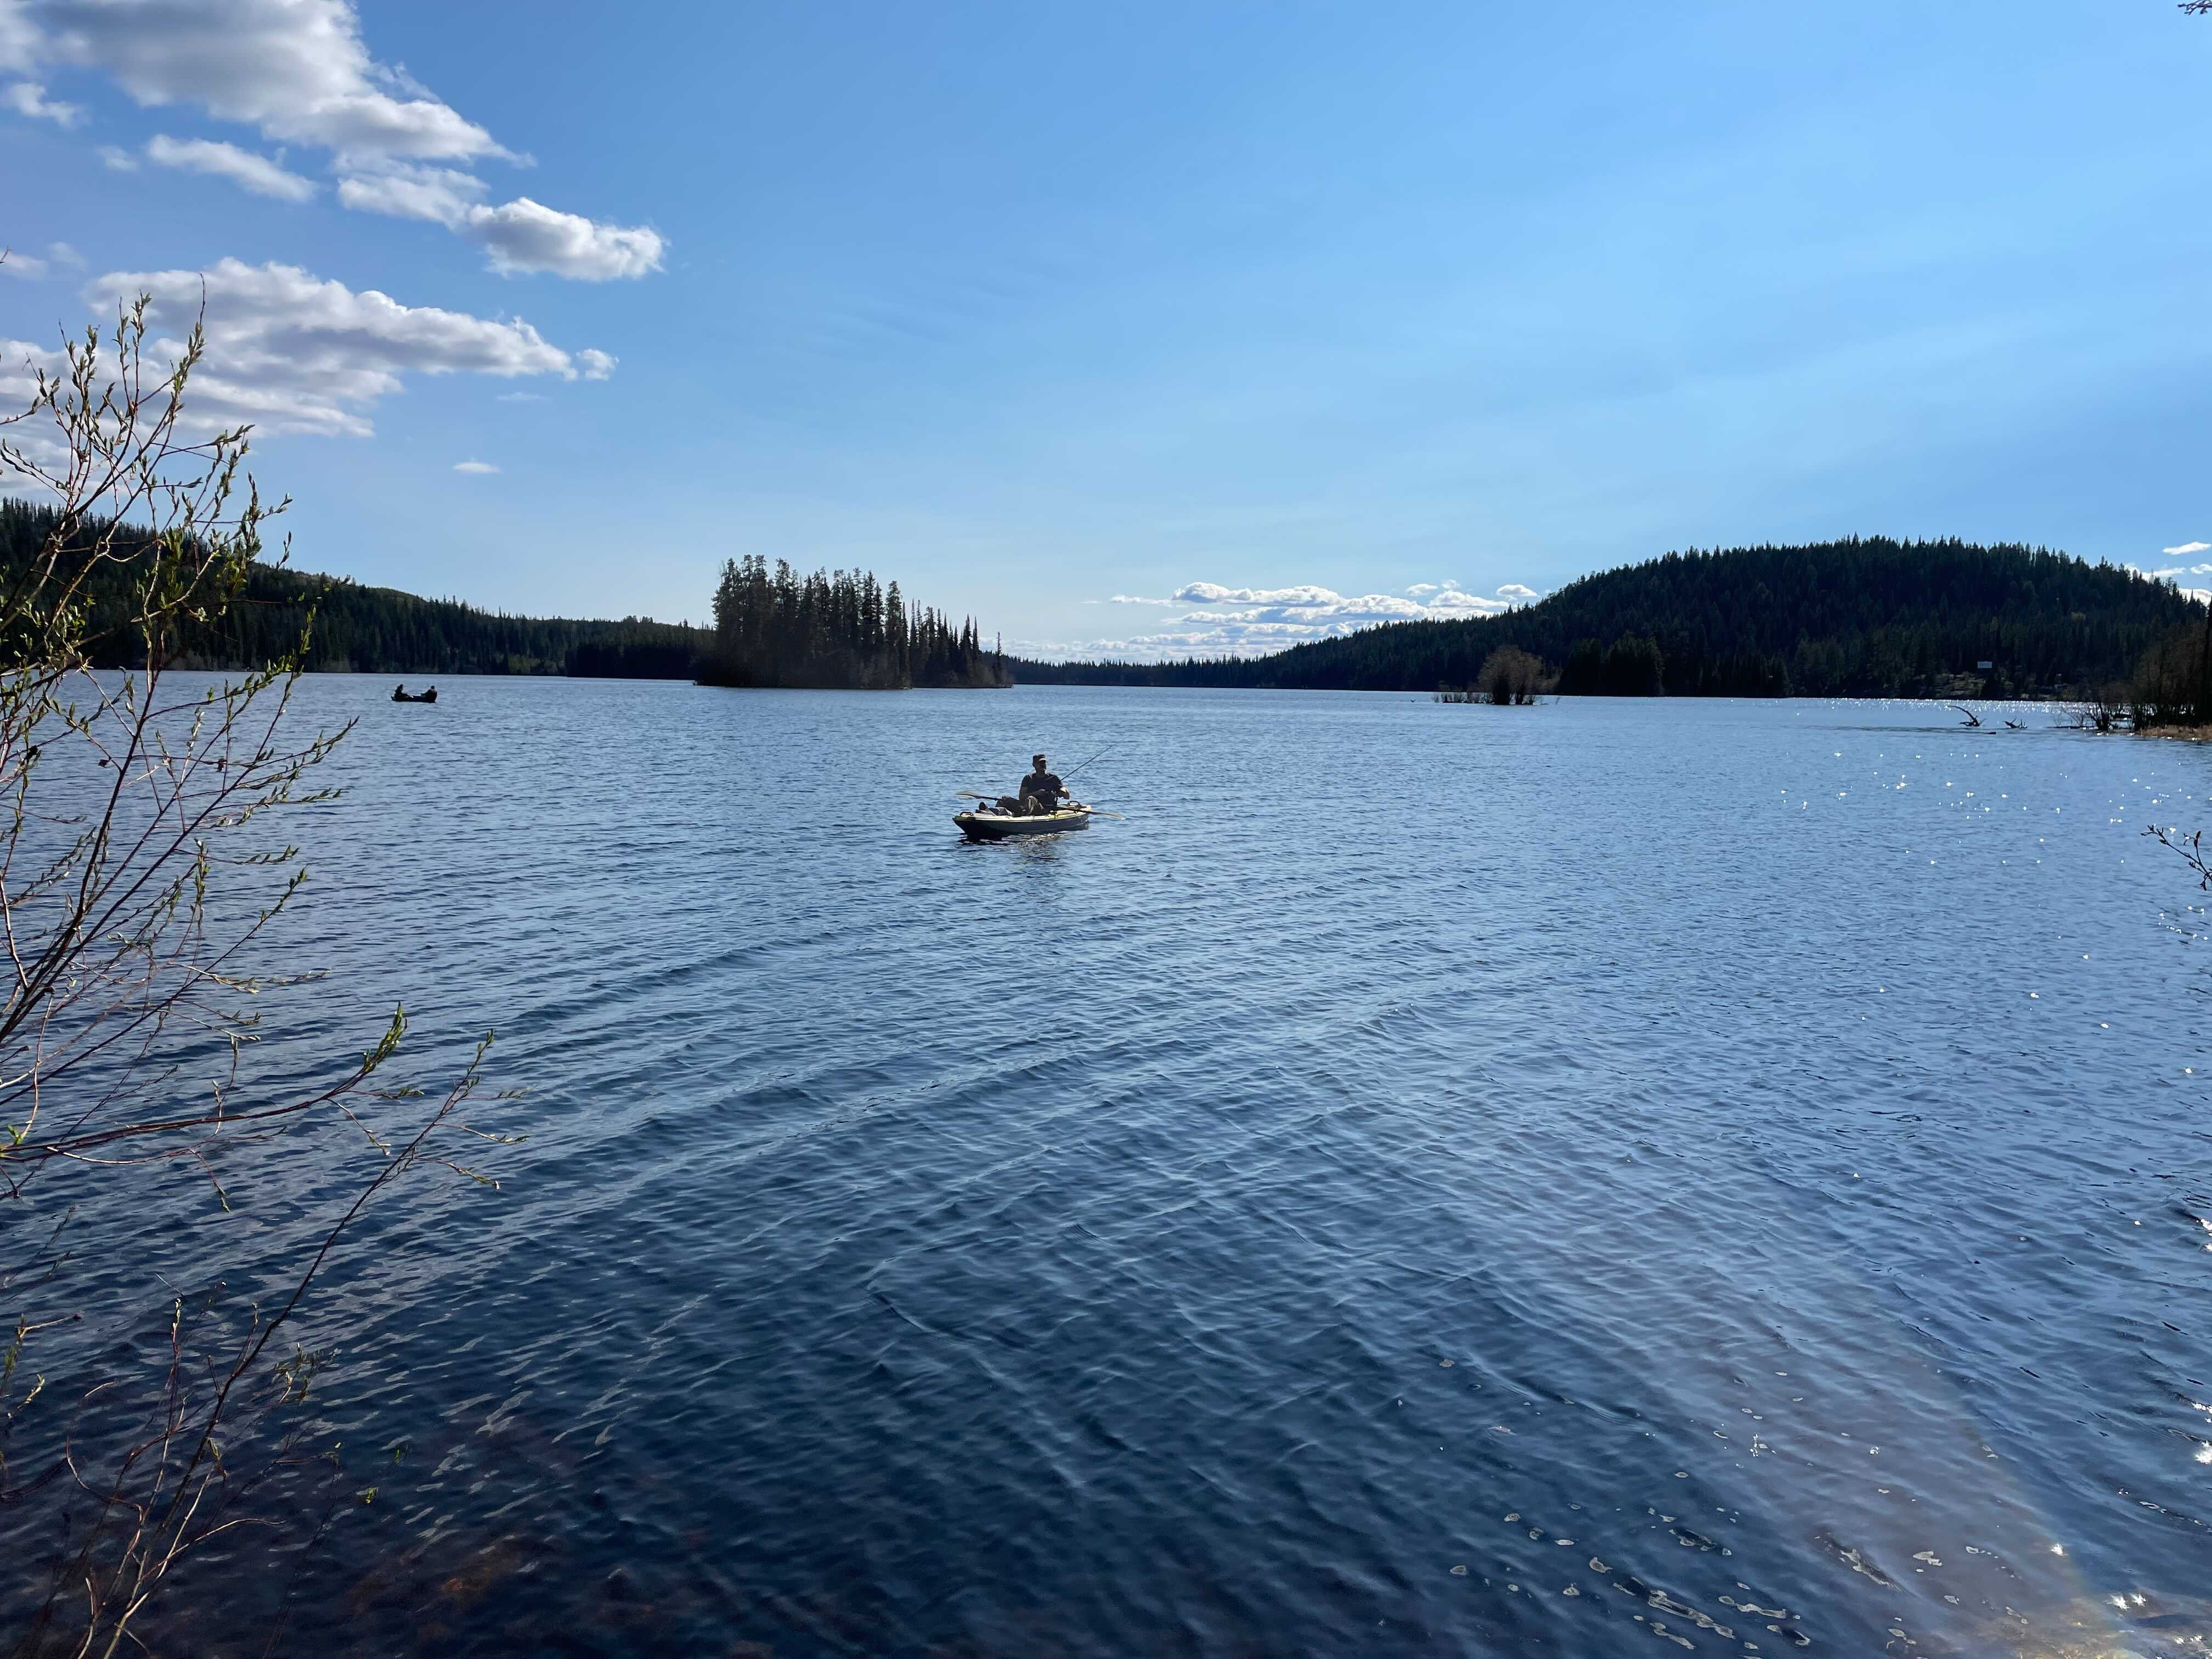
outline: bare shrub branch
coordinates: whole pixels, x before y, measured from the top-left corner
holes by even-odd
[[[149,1600],[192,1548],[256,1519],[245,1502],[262,1481],[301,1461],[275,1415],[304,1399],[320,1356],[270,1352],[349,1228],[394,1181],[426,1163],[493,1184],[439,1149],[479,1086],[484,1046],[454,1086],[401,1133],[381,1131],[365,1111],[370,1103],[411,1103],[417,1091],[376,1086],[406,1029],[399,1012],[372,1047],[302,1087],[270,1084],[249,1061],[264,1035],[254,1000],[300,978],[258,975],[253,967],[306,878],[298,848],[276,832],[283,814],[335,799],[310,776],[351,727],[295,738],[289,718],[307,637],[281,660],[211,683],[171,673],[183,637],[209,629],[240,599],[283,501],[265,502],[243,469],[249,428],[199,429],[185,416],[185,390],[205,349],[201,325],[181,342],[149,340],[144,298],[64,344],[59,370],[36,369],[29,406],[0,420],[0,489],[31,489],[49,499],[35,549],[0,563],[0,1202],[31,1207],[56,1182],[67,1212],[40,1243],[18,1226],[0,1263],[7,1331],[0,1360],[0,1515],[40,1492],[61,1504],[48,1592],[18,1639],[21,1653],[112,1654],[129,1643]],[[284,1275],[291,1288],[275,1313],[198,1340],[186,1297],[171,1300],[163,1361],[60,1390],[33,1364],[40,1340],[87,1318],[67,1290],[71,1218],[114,1212],[116,1184],[141,1167],[187,1163],[227,1209],[222,1169],[242,1150],[307,1122],[362,1135],[375,1166]],[[27,1437],[38,1449],[22,1468],[10,1455]]]

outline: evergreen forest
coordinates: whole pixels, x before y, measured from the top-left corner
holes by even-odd
[[[249,568],[245,592],[218,617],[204,623],[185,623],[173,644],[179,667],[228,670],[258,667],[297,648],[312,609],[313,625],[304,664],[309,671],[422,676],[476,674],[690,679],[713,638],[708,629],[637,617],[618,621],[525,617],[259,562]],[[102,565],[89,574],[85,597],[92,615],[94,666],[131,666],[137,640],[124,623],[145,567],[131,560]],[[54,508],[19,500],[0,500],[0,580],[10,583],[36,556],[58,523]]]
[[[184,623],[173,643],[178,665],[224,670],[258,666],[295,649],[313,611],[308,670],[414,676],[493,674],[688,679],[723,685],[896,689],[1047,683],[1431,691],[1474,684],[1498,652],[1526,652],[1561,694],[1714,696],[2087,696],[2131,683],[2140,664],[2202,624],[2205,613],[2164,581],[2039,548],[1875,538],[1807,545],[1684,551],[1581,579],[1532,605],[1487,618],[1389,624],[1261,657],[1161,663],[1016,661],[984,642],[972,617],[957,623],[863,571],[798,572],[756,555],[726,561],[713,598],[714,624],[517,617],[265,563],[252,567],[242,598],[210,622]],[[96,666],[127,666],[131,634],[123,623],[143,568],[127,560],[100,567],[87,585]],[[0,499],[0,582],[22,572],[56,526],[52,507]]]
[[[772,573],[763,556],[727,560],[714,597],[714,631],[698,677],[705,683],[729,686],[837,687],[858,690],[1012,685],[1003,655],[981,645],[972,617],[956,626],[942,611],[907,603],[896,581],[881,586],[872,572],[820,571],[801,578],[787,562],[778,561]]]
[[[771,576],[759,558],[730,562],[715,599],[716,629],[632,617],[620,621],[517,617],[261,562],[249,568],[244,594],[210,621],[182,623],[172,644],[176,666],[221,670],[257,668],[295,650],[313,614],[306,669],[422,677],[481,674],[704,680],[714,684],[832,686],[982,685],[1008,684],[1003,657],[982,646],[972,619],[957,627],[939,611],[906,605],[896,583],[881,589],[872,574],[839,573],[799,579],[781,563]],[[89,572],[84,590],[94,667],[131,666],[137,636],[125,624],[147,568],[143,556],[104,563]],[[10,587],[48,541],[59,520],[50,506],[0,498],[0,583]],[[99,526],[88,526],[72,545],[88,546]]]
[[[1158,664],[1017,662],[1014,672],[1024,682],[1417,690],[1473,684],[1491,653],[1510,645],[1535,655],[1556,672],[1561,694],[1729,696],[2057,696],[2126,680],[2146,651],[2180,635],[2204,613],[2170,586],[2133,571],[2029,546],[1856,538],[1818,544],[1684,551],[1580,579],[1536,604],[1488,618],[1389,624],[1262,657]]]

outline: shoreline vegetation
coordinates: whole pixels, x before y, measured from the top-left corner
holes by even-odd
[[[2212,688],[2203,685],[2207,612],[2168,584],[2131,570],[2024,545],[1854,538],[1816,544],[1682,551],[1583,578],[1535,604],[1486,618],[1391,623],[1262,656],[1158,662],[1033,660],[1007,655],[969,617],[958,622],[862,570],[799,572],[754,554],[726,561],[713,598],[714,624],[516,617],[257,562],[228,608],[174,626],[172,667],[247,672],[295,654],[303,671],[426,676],[495,675],[693,680],[709,686],[829,689],[1001,688],[1018,684],[1417,692],[1451,702],[1528,703],[1538,695],[1905,698],[2069,702],[2096,711],[2097,729],[2197,729],[2212,719]],[[125,620],[137,579],[134,558],[112,556],[96,566],[86,592],[94,666],[127,667],[134,659]],[[0,500],[0,572],[21,571],[55,532],[52,507]],[[132,535],[87,519],[71,533],[131,544]]]
[[[1517,647],[1557,672],[1559,695],[1782,697],[1790,696],[2087,701],[2131,677],[2146,654],[2200,624],[2205,613],[2172,586],[2131,570],[2027,545],[1853,538],[1815,544],[1686,550],[1582,578],[1534,604],[1488,617],[1391,623],[1262,656],[1151,663],[1015,661],[1022,683],[1435,692],[1481,684],[1482,666],[1501,648]]]
[[[476,674],[688,679],[714,638],[709,629],[634,617],[618,620],[536,618],[487,611],[453,599],[435,599],[257,561],[246,568],[241,589],[222,610],[173,619],[167,641],[173,668],[242,672],[297,654],[303,672],[441,676]],[[128,629],[143,571],[151,565],[155,541],[146,532],[80,513],[66,528],[61,557],[84,561],[94,546],[111,543],[109,552],[87,568],[82,589],[88,610],[88,650],[94,668],[138,666],[143,649]],[[0,500],[0,573],[11,576],[32,567],[62,524],[55,507],[19,499]]]
[[[246,567],[241,590],[222,609],[170,620],[167,666],[189,671],[248,672],[295,657],[301,672],[428,677],[465,675],[693,680],[709,685],[849,689],[1011,686],[1011,659],[983,641],[973,617],[957,624],[942,611],[906,603],[896,581],[884,586],[870,572],[817,572],[808,577],[754,556],[727,561],[714,597],[713,628],[632,616],[617,620],[525,617],[258,562]],[[144,574],[160,556],[158,538],[91,514],[74,514],[66,526],[56,507],[21,499],[0,499],[0,578],[13,579],[52,556],[83,562],[88,656],[94,668],[128,668],[143,663],[143,646],[129,628]]]

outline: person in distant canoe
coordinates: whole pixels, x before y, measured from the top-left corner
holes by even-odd
[[[1018,798],[1001,797],[998,804],[1003,810],[1024,816],[1042,816],[1053,812],[1066,793],[1060,778],[1048,769],[1048,757],[1042,753],[1033,756],[1033,771],[1021,781]]]

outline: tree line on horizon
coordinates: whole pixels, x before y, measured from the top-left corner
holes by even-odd
[[[174,618],[170,629],[172,665],[186,669],[256,669],[296,649],[312,611],[313,624],[303,664],[308,671],[422,676],[474,674],[690,679],[714,637],[708,629],[634,617],[617,621],[521,617],[258,562],[248,568],[243,592],[217,616]],[[131,667],[144,649],[130,621],[150,546],[100,562],[85,581],[93,666]],[[53,507],[16,499],[0,499],[0,581],[19,580],[60,520]],[[90,546],[109,526],[88,517],[74,531],[76,539]]]
[[[216,615],[173,617],[165,624],[173,668],[252,671],[296,651],[313,617],[302,665],[309,672],[428,676],[472,674],[693,680],[723,685],[878,687],[1009,684],[1002,653],[983,645],[973,618],[957,624],[939,610],[907,605],[895,581],[884,587],[871,573],[820,572],[801,578],[781,561],[772,573],[758,556],[728,562],[715,596],[713,628],[633,617],[617,621],[516,616],[256,562],[246,569],[242,593]],[[103,542],[112,525],[88,515],[65,527],[53,506],[0,497],[0,585],[23,581],[61,527],[70,544],[111,550],[87,566],[82,592],[92,665],[120,669],[141,662],[144,643],[131,624],[155,548],[128,532]]]
[[[847,687],[983,686],[1026,683],[1432,691],[1475,684],[1494,654],[1509,646],[1538,660],[1543,684],[1565,695],[1785,696],[2094,695],[2150,673],[2160,688],[2188,677],[2146,665],[2148,653],[2190,633],[2206,614],[2164,581],[2039,548],[1856,538],[1810,545],[1686,551],[1583,578],[1534,605],[1486,619],[1394,623],[1261,657],[1160,663],[1019,661],[982,642],[975,623],[913,604],[870,573],[817,571],[809,577],[754,555],[725,562],[710,628],[636,617],[612,620],[526,617],[256,562],[238,599],[218,616],[173,624],[174,666],[215,669],[254,668],[294,651],[313,611],[307,669],[409,676],[479,674],[691,679],[721,684]],[[129,620],[141,566],[125,557],[95,568],[83,593],[95,666],[127,666],[133,650]],[[58,520],[52,507],[0,498],[0,580],[18,580]],[[87,519],[77,532],[89,540],[102,526]]]
[[[764,556],[749,555],[726,561],[713,600],[714,629],[696,678],[712,685],[873,690],[1011,685],[1002,653],[983,645],[972,617],[957,624],[944,612],[906,601],[896,580],[884,586],[871,571],[820,571],[801,577],[787,561],[777,560],[772,572]]]
[[[2059,695],[2125,680],[2147,650],[2184,632],[2203,612],[2169,585],[2127,569],[2027,545],[1853,538],[1818,544],[1686,550],[1579,579],[1536,604],[1485,619],[1392,623],[1260,657],[1146,664],[1119,662],[1016,663],[1023,682],[1421,691],[1473,684],[1492,652],[1511,645],[1557,672],[1556,690],[1569,695],[1909,696],[1957,693],[1965,681],[1980,696]]]

